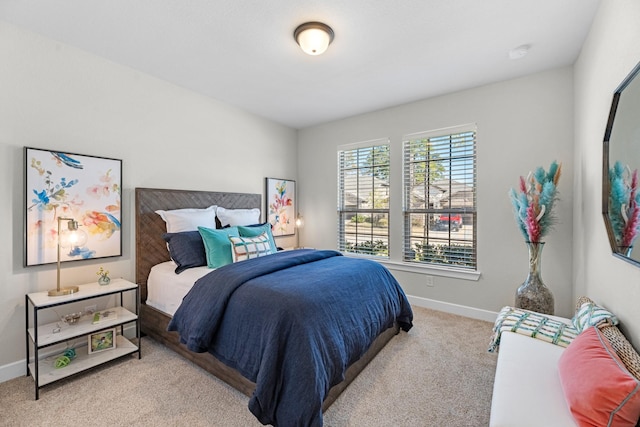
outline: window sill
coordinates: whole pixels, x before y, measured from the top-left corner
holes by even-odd
[[[478,281],[480,277],[481,273],[477,271],[444,267],[429,265],[415,265],[410,263],[406,263],[383,260],[377,260],[382,264],[391,270],[401,271],[414,273],[453,278],[474,281]]]
[[[373,260],[385,266],[390,270],[394,270],[421,274],[445,277],[474,281],[478,281],[482,272],[463,269],[459,269],[448,267],[444,267],[432,265],[408,263],[393,261],[385,258],[359,254],[348,253],[342,252],[344,256],[356,258],[364,258]]]

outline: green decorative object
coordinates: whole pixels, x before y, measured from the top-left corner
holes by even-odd
[[[57,370],[58,369],[68,366],[71,362],[76,356],[76,352],[74,348],[71,348],[66,350],[63,354],[57,357],[54,362],[54,366]]]

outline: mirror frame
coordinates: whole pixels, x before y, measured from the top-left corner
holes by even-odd
[[[613,255],[634,265],[640,267],[640,261],[634,259],[620,252],[616,243],[615,234],[610,220],[609,211],[610,178],[609,173],[610,169],[609,154],[610,139],[619,102],[623,91],[640,73],[640,63],[638,63],[617,88],[614,92],[604,137],[603,144],[602,203],[602,211],[605,225],[609,241]]]

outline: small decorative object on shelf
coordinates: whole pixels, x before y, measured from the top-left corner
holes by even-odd
[[[61,355],[56,358],[54,362],[54,367],[57,369],[65,367],[70,364],[72,360],[76,358],[76,352],[74,348],[69,348]]]
[[[115,310],[112,309],[96,312],[93,315],[92,324],[97,324],[102,323],[109,320],[117,319],[117,313]]]
[[[72,313],[65,315],[61,317],[61,320],[67,324],[72,325],[77,323],[80,318],[83,314],[83,312],[78,312],[76,313]]]
[[[110,329],[88,335],[88,354],[92,354],[98,352],[114,349],[116,348],[116,328]]]
[[[620,161],[616,161],[609,174],[610,182],[609,207],[609,215],[619,253],[630,257],[634,242],[640,230],[640,194],[638,191],[638,174],[637,169],[632,172],[628,165],[623,165]]]
[[[107,285],[110,283],[109,272],[108,270],[104,270],[102,266],[101,266],[97,272],[96,274],[99,276],[98,281],[99,285]]]
[[[521,308],[547,314],[554,314],[554,300],[553,295],[543,282],[541,276],[541,255],[544,244],[541,240],[550,230],[556,221],[553,215],[553,206],[558,197],[557,187],[561,173],[561,166],[553,160],[547,173],[541,166],[537,168],[534,174],[529,174],[526,179],[520,176],[520,184],[518,190],[511,189],[510,194],[517,225],[525,238],[529,253],[529,273],[526,280],[516,291],[515,306]]]

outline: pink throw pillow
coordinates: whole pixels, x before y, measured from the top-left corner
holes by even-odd
[[[608,341],[596,327],[588,327],[565,349],[558,362],[560,378],[566,401],[576,422],[582,427],[589,426],[609,426],[613,427],[624,426],[635,427],[640,416],[640,382],[630,374]]]

